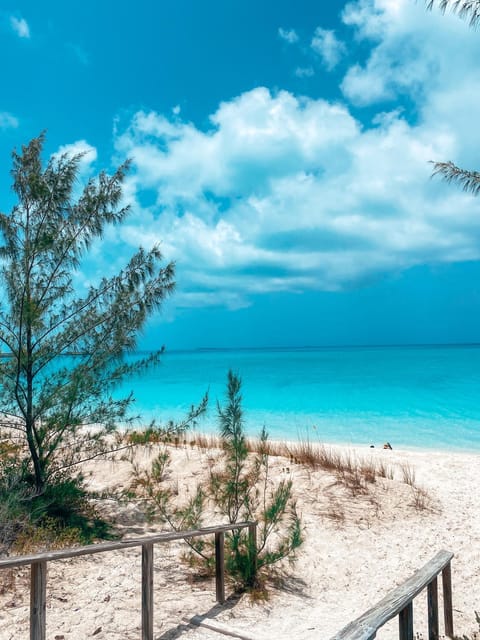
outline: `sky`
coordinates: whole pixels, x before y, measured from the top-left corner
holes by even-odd
[[[120,268],[138,247],[159,243],[166,261],[176,261],[177,292],[149,324],[138,345],[147,349],[165,344],[169,349],[334,345],[456,343],[480,342],[480,200],[432,176],[432,161],[452,161],[467,169],[479,169],[480,33],[456,16],[426,10],[422,0],[356,0],[351,2],[307,0],[170,0],[38,2],[29,0],[0,8],[0,57],[2,64],[0,103],[0,210],[7,212],[15,203],[10,184],[11,151],[46,130],[45,154],[84,152],[80,178],[85,181],[102,169],[109,171],[129,157],[133,163],[123,193],[133,212],[123,226],[109,230],[80,272],[84,283]]]

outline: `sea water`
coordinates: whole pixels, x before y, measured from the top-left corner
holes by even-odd
[[[388,441],[394,447],[411,447],[480,450],[480,346],[416,346],[412,347],[389,347],[205,350],[165,353],[160,364],[123,384],[122,393],[132,390],[136,399],[134,408],[145,422],[153,418],[161,424],[171,419],[181,421],[193,403],[198,403],[208,390],[209,409],[198,425],[198,431],[214,432],[217,427],[217,402],[224,403],[228,369],[241,376],[246,431],[251,435],[256,435],[264,424],[272,439],[309,439],[313,441],[381,446]]]

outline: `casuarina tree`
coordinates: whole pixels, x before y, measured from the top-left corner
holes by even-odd
[[[465,191],[471,193],[475,196],[480,195],[480,172],[475,170],[470,170],[459,167],[451,161],[440,161],[433,163],[434,168],[433,175],[440,175],[447,182],[456,183]],[[469,21],[470,26],[477,27],[480,21],[480,0],[427,0],[426,4],[428,9],[432,9],[438,7],[442,12],[450,11]]]
[[[128,375],[147,366],[159,357],[158,353],[133,362],[124,357],[136,347],[137,339],[147,320],[174,289],[174,265],[164,263],[158,246],[134,253],[120,271],[80,290],[75,286],[82,263],[92,244],[101,239],[108,226],[122,224],[129,212],[129,206],[122,206],[122,184],[129,166],[126,162],[110,175],[103,172],[79,188],[80,155],[58,155],[42,163],[44,138],[42,134],[13,155],[13,188],[18,201],[9,214],[0,214],[0,339],[2,354],[0,362],[0,409],[4,416],[2,436],[15,448],[20,477],[38,496],[60,478],[71,477],[78,463],[107,451],[112,445],[110,435],[120,421],[127,421],[132,397],[112,397],[113,390]]]
[[[441,11],[445,12],[448,10],[459,15],[460,17],[469,19],[471,27],[472,26],[476,27],[480,19],[480,0],[427,0],[426,4],[429,9],[436,7],[439,7]]]

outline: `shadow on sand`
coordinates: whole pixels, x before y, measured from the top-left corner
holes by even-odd
[[[225,604],[217,604],[212,607],[205,613],[193,615],[189,618],[183,618],[181,623],[174,627],[157,636],[155,640],[177,640],[194,629],[202,628],[206,630],[217,632],[219,637],[222,635],[240,640],[254,640],[251,636],[240,632],[225,628],[225,624],[220,625],[208,624],[214,622],[217,616],[226,611],[234,608],[238,603],[243,595],[239,594],[233,594],[226,599]],[[312,598],[306,592],[306,583],[301,579],[289,576],[280,578],[275,581],[274,588],[281,591],[306,599]]]

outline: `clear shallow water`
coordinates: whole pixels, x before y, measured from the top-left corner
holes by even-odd
[[[178,419],[209,390],[210,406],[207,416],[200,421],[198,430],[213,431],[216,426],[216,400],[223,401],[228,368],[242,377],[246,428],[254,436],[264,423],[272,439],[295,439],[299,437],[328,442],[381,445],[387,440],[395,447],[424,447],[438,449],[474,449],[480,452],[480,346],[423,347],[382,347],[263,350],[221,350],[166,353],[161,364],[139,378],[131,380],[124,386],[124,392],[133,389],[136,400],[136,410],[146,418],[155,418],[159,420]]]

